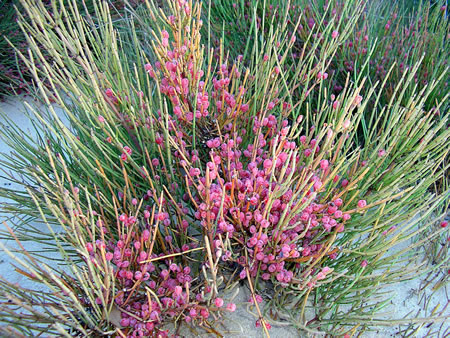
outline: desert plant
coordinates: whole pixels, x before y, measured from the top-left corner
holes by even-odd
[[[12,200],[4,210],[44,220],[50,231],[48,235],[26,223],[16,225],[9,235],[23,242],[37,240],[53,247],[64,259],[62,267],[46,268],[30,254],[23,261],[10,248],[9,252],[22,267],[20,272],[50,288],[43,298],[3,280],[0,284],[2,303],[0,307],[5,330],[28,334],[32,332],[107,334],[165,334],[164,324],[168,321],[198,323],[215,334],[213,318],[224,306],[220,293],[242,279],[251,290],[258,325],[268,334],[270,324],[285,319],[298,329],[313,332],[345,334],[393,323],[440,321],[443,317],[411,318],[388,321],[375,317],[387,302],[381,287],[434,270],[434,266],[408,263],[416,248],[446,232],[446,227],[432,232],[432,213],[446,203],[447,195],[430,195],[428,188],[444,176],[450,141],[446,118],[435,122],[433,112],[424,110],[426,100],[446,73],[412,94],[407,90],[420,66],[419,61],[400,79],[388,104],[381,102],[385,82],[368,85],[365,79],[348,80],[339,95],[331,94],[326,71],[339,46],[355,25],[363,7],[343,7],[356,18],[347,22],[337,21],[342,30],[339,38],[330,24],[324,31],[319,53],[297,44],[296,36],[288,31],[290,16],[286,10],[277,29],[273,25],[264,32],[255,24],[254,33],[259,43],[248,49],[248,58],[233,57],[226,53],[227,45],[222,45],[216,56],[202,45],[201,3],[189,1],[167,1],[161,9],[155,1],[127,12],[129,16],[116,31],[106,2],[94,7],[95,14],[81,12],[73,0],[67,8],[55,4],[53,16],[41,1],[21,0],[31,22],[22,17],[19,24],[27,32],[30,54],[20,56],[33,74],[47,108],[33,111],[40,140],[36,141],[17,128],[1,128],[2,136],[15,151],[1,162],[5,170],[20,171],[21,177],[10,176],[9,180],[25,187],[25,191],[1,188],[1,195]],[[364,114],[376,116],[364,125],[366,142],[360,147],[358,131]],[[394,248],[418,234],[426,234],[419,242],[400,251]],[[55,101],[64,109],[68,122],[65,126],[50,102]],[[44,272],[53,269],[63,274],[61,278]],[[190,281],[188,268],[201,276]],[[159,312],[149,319],[153,305]],[[43,78],[50,84],[50,90],[41,84]],[[16,310],[26,304],[26,314]],[[267,307],[258,304],[265,298]]]
[[[19,26],[16,11],[24,13],[19,0],[6,0],[1,2],[0,7],[0,54],[1,58],[0,65],[0,99],[4,99],[9,95],[26,93],[25,94],[34,96],[34,90],[33,75],[27,67],[23,60],[18,56],[17,51],[27,54],[27,40]],[[116,21],[123,11],[125,4],[123,0],[113,0],[108,2]],[[77,3],[81,8],[85,7],[90,13],[94,13],[94,2],[91,0],[79,1]],[[43,1],[45,7],[51,10],[52,6],[51,0]],[[143,3],[138,0],[129,2],[136,8]],[[16,52],[13,46],[17,49]]]
[[[337,95],[344,87],[350,72],[350,80],[357,82],[366,76],[372,87],[377,81],[384,82],[385,89],[381,94],[379,102],[381,106],[389,102],[403,73],[422,60],[414,81],[409,84],[407,97],[411,96],[416,87],[421,88],[439,78],[440,80],[428,97],[425,106],[426,110],[435,109],[436,102],[442,102],[448,90],[448,76],[440,77],[448,68],[448,43],[449,25],[446,16],[445,1],[427,2],[420,2],[412,9],[403,2],[369,1],[261,1],[229,2],[213,1],[210,7],[205,2],[205,8],[212,20],[211,28],[213,40],[217,45],[223,38],[231,55],[237,55],[250,50],[255,40],[253,34],[256,26],[266,35],[272,26],[281,25],[284,11],[290,16],[286,28],[291,34],[297,34],[297,47],[292,57],[303,57],[304,50],[312,50],[319,54],[330,33],[339,40],[339,47],[328,65],[327,74],[330,78],[327,84],[328,90]],[[344,27],[351,20],[357,20],[349,33]],[[363,6],[361,15],[348,11]],[[312,94],[310,99],[315,106],[316,96]],[[299,26],[294,24],[297,17],[301,17]],[[227,25],[227,31],[221,35],[223,25]],[[444,101],[443,112],[447,109],[448,103]],[[436,115],[442,117],[442,111],[436,111]],[[363,87],[361,95],[368,94]]]

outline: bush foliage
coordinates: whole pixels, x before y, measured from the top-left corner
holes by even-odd
[[[411,258],[449,232],[445,222],[449,191],[445,176],[448,165],[449,134],[447,108],[447,26],[442,24],[445,9],[423,6],[417,12],[425,16],[419,28],[417,19],[400,17],[389,23],[373,14],[377,5],[363,0],[314,2],[305,7],[303,2],[210,2],[176,1],[133,3],[118,15],[105,1],[83,9],[77,1],[55,2],[50,9],[42,1],[20,0],[25,12],[18,14],[20,27],[26,34],[29,52],[16,51],[33,78],[38,96],[46,103],[42,110],[34,108],[35,127],[39,137],[36,141],[9,120],[0,133],[15,151],[0,161],[5,171],[21,172],[8,178],[24,189],[0,189],[0,195],[11,200],[3,209],[26,219],[3,234],[17,241],[18,249],[2,247],[16,262],[16,270],[45,289],[29,290],[0,279],[2,332],[19,335],[47,334],[62,335],[166,336],[177,332],[181,324],[219,335],[216,322],[237,308],[230,295],[240,282],[251,290],[250,302],[257,314],[256,324],[269,337],[271,325],[286,321],[303,332],[350,335],[381,325],[442,321],[445,317],[438,311],[431,317],[384,320],[376,316],[387,303],[382,287],[448,267],[447,255],[435,251],[439,264]],[[22,242],[37,241],[53,249],[49,255],[28,253]],[[51,102],[63,107],[66,122],[62,121]],[[31,224],[33,218],[48,226],[47,232]],[[46,259],[58,255],[60,265],[48,264]],[[410,55],[398,65],[406,49]]]

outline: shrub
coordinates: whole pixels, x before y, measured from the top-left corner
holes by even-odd
[[[272,27],[265,33],[255,26],[254,34],[262,43],[251,48],[247,59],[224,54],[228,45],[220,46],[217,64],[212,53],[203,48],[201,3],[170,1],[161,10],[154,1],[128,12],[131,17],[116,30],[106,2],[94,7],[96,15],[80,14],[75,2],[58,16],[50,16],[40,1],[22,0],[31,22],[21,16],[22,27],[30,34],[30,56],[20,55],[33,74],[48,111],[34,111],[41,141],[34,141],[16,128],[1,128],[3,137],[16,151],[4,158],[3,167],[21,172],[22,178],[11,177],[10,181],[21,184],[27,191],[0,189],[1,195],[12,200],[4,209],[45,221],[51,233],[45,234],[23,222],[9,235],[23,241],[34,240],[38,232],[40,240],[56,249],[64,260],[63,266],[53,268],[62,278],[25,251],[26,261],[7,250],[22,267],[19,272],[49,288],[43,295],[0,281],[0,297],[6,300],[0,307],[5,332],[61,334],[65,333],[133,335],[166,334],[166,322],[198,324],[211,333],[217,333],[214,323],[226,310],[234,311],[234,303],[224,303],[225,291],[241,279],[250,288],[258,322],[267,334],[271,323],[287,319],[295,328],[316,333],[343,334],[390,322],[375,317],[385,303],[382,287],[435,269],[423,264],[404,266],[421,242],[396,252],[397,245],[423,233],[428,241],[444,234],[446,228],[433,231],[432,212],[444,206],[449,196],[430,194],[428,188],[444,176],[450,140],[446,120],[435,121],[433,112],[425,110],[425,102],[436,86],[436,81],[410,96],[407,90],[420,66],[418,62],[401,79],[388,106],[380,101],[385,86],[367,86],[366,81],[346,82],[340,94],[330,94],[326,71],[341,41],[356,23],[356,19],[341,23],[347,32],[336,39],[331,24],[326,29],[328,39],[322,40],[319,55],[314,47],[295,57],[299,47],[294,36],[287,31],[289,16],[281,18],[280,30]],[[378,116],[364,125],[366,142],[361,147],[358,132],[365,114]],[[54,100],[65,110],[69,126],[64,125],[49,101]],[[343,7],[357,18],[362,7]],[[26,306],[27,316],[17,311],[18,306]],[[49,82],[50,90],[41,84],[43,78]],[[431,316],[420,321],[443,320]],[[267,308],[258,304],[266,297]],[[399,102],[409,96],[406,106]]]
[[[407,90],[407,94],[400,98],[401,104],[406,105],[409,97],[417,90],[424,88],[426,84],[437,80],[437,84],[428,96],[425,105],[426,110],[435,110],[436,115],[442,117],[442,111],[446,111],[448,103],[444,102],[441,112],[436,110],[436,102],[442,102],[448,91],[448,76],[440,76],[448,72],[448,43],[449,25],[446,16],[445,1],[425,2],[412,9],[405,5],[399,5],[395,2],[377,1],[306,1],[301,0],[293,2],[265,1],[227,2],[213,1],[209,9],[212,20],[211,30],[218,50],[223,24],[228,28],[223,38],[232,56],[253,49],[254,33],[257,27],[262,33],[261,38],[267,35],[271,27],[280,26],[287,15],[288,20],[285,28],[289,33],[297,35],[297,41],[292,55],[294,59],[304,59],[305,50],[316,53],[314,65],[322,61],[326,66],[324,71],[330,77],[325,84],[331,93],[339,94],[346,85],[349,76],[350,81],[358,82],[366,76],[371,85],[362,88],[362,95],[366,96],[369,88],[380,82],[384,87],[379,99],[370,101],[370,105],[379,103],[380,107],[390,103],[397,86],[404,74],[420,61],[420,66]],[[339,46],[331,60],[324,60],[321,52],[329,39],[336,39]],[[321,100],[315,95],[310,95],[310,106],[321,105]],[[367,115],[363,117],[363,127],[370,122],[371,116]],[[361,130],[361,139],[364,139],[365,132]],[[296,26],[297,18],[300,18],[300,23]],[[247,35],[247,40],[241,39]]]
[[[0,54],[1,58],[0,65],[0,99],[4,99],[8,96],[14,94],[21,94],[34,95],[33,88],[35,84],[33,81],[33,75],[27,67],[25,62],[18,56],[17,52],[27,55],[27,49],[28,45],[26,33],[25,34],[21,31],[16,13],[16,7],[22,12],[21,4],[19,0],[4,0],[0,5]],[[116,16],[123,10],[125,3],[121,0],[109,1],[109,3]],[[82,8],[85,6],[92,13],[94,12],[93,1],[78,1],[76,5]],[[52,5],[50,0],[41,2],[46,8],[51,10]],[[131,1],[133,6],[139,6],[142,1]],[[68,5],[69,1],[64,4]]]

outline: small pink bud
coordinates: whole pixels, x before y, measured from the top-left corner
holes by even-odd
[[[271,168],[272,166],[272,160],[268,159],[266,159],[265,161],[264,159],[263,166],[265,170],[266,168],[266,170]]]
[[[133,154],[132,153],[132,149],[127,146],[124,146],[123,150],[129,155]]]
[[[321,280],[326,278],[326,275],[324,273],[320,272],[319,272],[317,276],[317,280]]]
[[[364,208],[367,204],[366,200],[359,200],[357,204],[359,208]]]
[[[332,33],[332,38],[335,39],[337,38],[339,34],[337,30],[334,30]]]
[[[141,245],[139,241],[135,241],[137,242],[134,242],[134,246],[136,250],[139,250],[141,246]]]
[[[368,264],[367,260],[363,260],[361,263],[361,267],[365,268]]]
[[[153,77],[154,79],[155,75],[152,65],[151,67],[151,64],[146,64],[144,67],[147,72],[152,79]]]
[[[190,316],[194,318],[197,316],[197,312],[195,308],[191,308],[189,312]]]
[[[180,286],[175,286],[174,293],[176,296],[180,296],[182,293],[182,287]]]
[[[216,298],[215,301],[215,305],[219,308],[223,306],[224,304],[224,302],[222,298]]]
[[[206,319],[209,317],[209,311],[206,309],[201,309],[200,313],[203,318]]]
[[[227,303],[226,310],[230,312],[234,312],[236,309],[236,305],[233,303],[229,303],[228,305]]]
[[[129,318],[123,318],[120,320],[120,324],[122,327],[126,327],[130,325],[130,321]]]
[[[105,257],[107,261],[111,261],[113,257],[113,253],[109,252],[108,251],[105,255]]]
[[[320,162],[320,166],[322,170],[324,170],[328,169],[329,165],[329,164],[328,160],[321,160]]]
[[[93,247],[92,243],[88,243],[90,242],[86,243],[86,248],[88,252],[92,253],[93,251]]]
[[[101,115],[98,116],[98,120],[100,123],[104,123],[105,122],[105,118]]]

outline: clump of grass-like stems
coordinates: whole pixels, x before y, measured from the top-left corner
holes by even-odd
[[[270,325],[283,322],[309,332],[350,334],[379,325],[441,321],[443,316],[386,320],[376,316],[387,303],[382,287],[433,271],[435,266],[410,260],[425,243],[443,235],[447,228],[434,229],[433,213],[448,203],[448,188],[441,194],[430,194],[430,188],[444,176],[450,140],[446,119],[435,121],[433,111],[426,110],[425,103],[446,72],[421,89],[408,89],[421,66],[420,59],[398,81],[388,104],[381,101],[386,82],[368,85],[368,79],[346,80],[340,94],[331,94],[325,73],[343,40],[330,37],[322,41],[319,56],[305,47],[299,57],[295,36],[287,30],[289,13],[280,14],[280,27],[270,26],[265,33],[255,25],[253,31],[259,43],[248,50],[249,58],[232,57],[223,43],[216,54],[202,45],[204,30],[200,3],[189,1],[167,1],[161,9],[154,1],[127,12],[128,20],[116,31],[106,1],[94,6],[94,13],[82,12],[72,0],[66,8],[55,3],[52,16],[41,1],[21,0],[31,22],[21,15],[20,25],[27,34],[29,53],[18,53],[32,72],[46,110],[33,110],[39,139],[35,141],[11,123],[0,131],[14,151],[1,162],[4,169],[21,173],[21,178],[10,174],[9,181],[22,185],[25,190],[1,189],[1,195],[13,201],[3,209],[43,221],[49,232],[18,223],[6,236],[21,242],[37,240],[53,247],[65,264],[49,267],[24,250],[5,249],[16,261],[20,273],[49,289],[43,294],[0,281],[2,330],[26,335],[36,331],[51,334],[167,335],[167,322],[197,324],[214,335],[223,313],[236,309],[233,303],[224,304],[224,294],[241,280],[250,288],[258,325],[269,335]],[[356,18],[337,23],[349,34],[357,23],[362,7],[344,8]],[[365,146],[359,144],[358,133],[364,115],[377,116],[365,125]],[[52,100],[64,109],[68,124],[64,124],[51,104]],[[423,237],[404,249],[394,249],[418,235]],[[319,99],[312,106],[308,95],[314,91]],[[332,36],[331,23],[323,33]]]
[[[440,79],[425,101],[425,110],[434,110],[437,117],[441,119],[449,104],[443,100],[448,91],[448,78],[440,74],[447,72],[449,51],[448,47],[449,25],[446,12],[446,1],[421,1],[411,10],[405,3],[389,2],[383,0],[371,1],[313,1],[303,0],[275,1],[267,0],[263,1],[228,2],[212,1],[210,7],[206,2],[205,7],[213,23],[211,27],[212,42],[219,51],[220,38],[224,39],[231,55],[245,54],[257,43],[254,34],[256,26],[262,31],[261,40],[266,37],[271,27],[281,25],[285,14],[289,17],[285,29],[291,34],[297,34],[297,40],[292,57],[296,59],[304,59],[304,50],[314,52],[320,60],[322,47],[327,40],[334,39],[339,41],[339,45],[332,60],[325,71],[329,80],[324,84],[330,92],[336,95],[340,93],[345,86],[348,74],[352,80],[359,81],[366,76],[369,85],[361,90],[363,95],[378,81],[382,83],[384,88],[378,101],[369,101],[369,105],[378,104],[380,108],[389,103],[397,85],[405,72],[420,61],[420,65],[413,80],[408,86],[407,93],[402,100],[402,104],[406,104],[408,99],[415,91],[436,80]],[[366,124],[370,123],[370,115],[364,115],[361,127],[361,139],[366,139]],[[320,97],[310,95],[309,104],[321,106]],[[441,110],[437,110],[436,104],[444,101]],[[221,32],[224,25],[228,28],[222,37]],[[295,24],[297,17],[301,18],[299,26]],[[349,21],[352,27],[347,28]]]
[[[0,3],[0,96],[0,100],[6,99],[6,97],[17,94],[24,94],[33,96],[34,92],[33,87],[33,75],[22,60],[11,46],[15,46],[22,53],[26,53],[28,45],[24,34],[20,29],[18,22],[18,18],[16,11],[24,12],[23,11],[19,0],[5,0]],[[121,0],[108,1],[115,17],[119,16],[124,7],[124,2]],[[86,7],[88,11],[93,12],[93,0],[82,1],[77,2],[80,7]],[[130,2],[133,6],[138,7],[142,2],[138,0]],[[50,10],[52,5],[50,0],[42,2]]]

